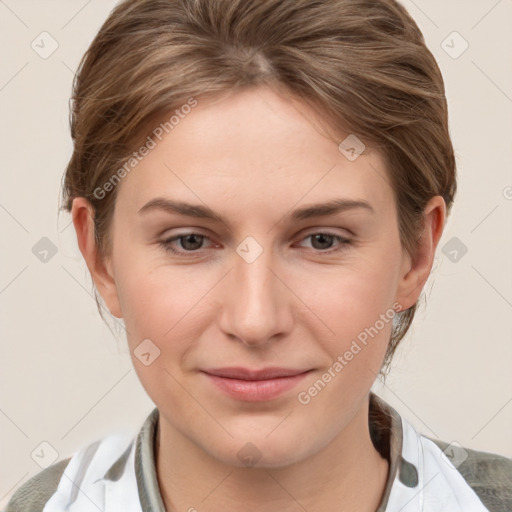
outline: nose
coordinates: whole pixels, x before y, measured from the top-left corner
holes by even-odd
[[[254,260],[245,258],[236,253],[233,258],[234,264],[226,279],[222,290],[223,298],[220,317],[220,327],[227,336],[237,339],[248,346],[256,346],[263,345],[282,337],[291,330],[293,323],[292,300],[293,295],[286,283],[286,276],[280,271],[270,250],[265,250]]]

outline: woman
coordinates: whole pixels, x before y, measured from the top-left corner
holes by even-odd
[[[415,23],[394,0],[126,0],[115,8],[85,54],[75,81],[71,123],[74,151],[64,178],[64,207],[71,212],[80,248],[105,307],[124,322],[134,367],[146,392],[156,405],[135,439],[113,434],[42,471],[19,489],[6,509],[39,511],[285,511],[502,511],[512,509],[512,461],[498,455],[466,449],[423,436],[370,389],[378,374],[385,374],[397,345],[408,330],[456,192],[455,160],[449,135],[443,78]]]

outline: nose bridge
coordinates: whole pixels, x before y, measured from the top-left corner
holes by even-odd
[[[222,313],[222,328],[228,334],[233,335],[248,345],[258,345],[266,343],[277,334],[283,332],[289,325],[289,314],[283,285],[274,273],[275,259],[271,247],[264,247],[252,237],[248,237],[236,248],[236,253],[233,257],[234,267],[230,278]]]

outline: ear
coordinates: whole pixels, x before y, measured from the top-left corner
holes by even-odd
[[[85,260],[95,285],[112,315],[118,318],[122,318],[122,314],[118,297],[116,283],[114,277],[110,259],[103,261],[99,258],[97,245],[94,228],[94,209],[88,200],[82,197],[78,197],[73,200],[71,215],[77,236],[78,246]]]
[[[404,260],[401,271],[401,277],[398,286],[396,299],[402,306],[404,311],[416,303],[425,284],[430,274],[434,259],[437,246],[443,232],[446,218],[446,205],[444,199],[439,195],[433,197],[427,204],[424,210],[424,223],[422,232],[413,254],[409,255],[404,251]]]

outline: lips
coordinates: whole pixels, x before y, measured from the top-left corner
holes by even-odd
[[[294,387],[308,375],[312,370],[310,369],[295,369],[275,367],[259,369],[252,369],[240,367],[227,367],[204,370],[203,372],[212,384],[229,396],[236,399],[246,401],[264,401],[279,397]]]
[[[242,367],[229,367],[217,369],[206,370],[206,373],[217,376],[227,378],[256,381],[263,380],[285,377],[296,376],[309,370],[301,369],[291,369],[275,367],[256,370],[247,369]]]

